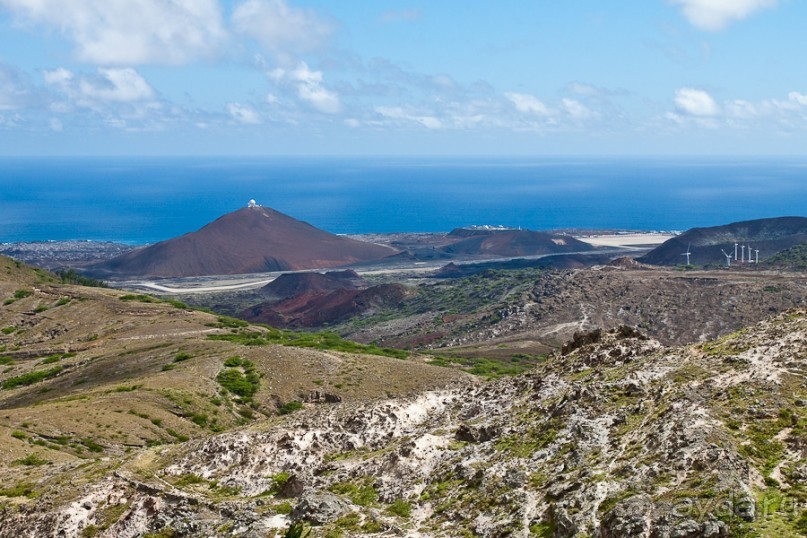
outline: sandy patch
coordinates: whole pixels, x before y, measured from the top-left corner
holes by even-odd
[[[676,236],[668,234],[644,233],[640,234],[628,234],[606,235],[576,237],[581,241],[588,243],[595,246],[622,247],[633,247],[643,245],[658,245]]]

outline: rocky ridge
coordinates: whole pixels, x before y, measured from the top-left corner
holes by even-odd
[[[629,327],[577,334],[570,344],[529,374],[485,383],[463,383],[409,397],[320,407],[239,430],[174,446],[144,450],[118,468],[114,475],[74,484],[72,492],[51,492],[33,501],[6,506],[0,514],[0,534],[18,536],[77,535],[93,525],[97,536],[140,536],[149,532],[180,536],[264,536],[283,531],[292,520],[315,524],[313,536],[570,536],[637,537],[799,536],[807,527],[807,464],[803,447],[807,445],[807,310],[792,310],[710,343],[670,349]]]

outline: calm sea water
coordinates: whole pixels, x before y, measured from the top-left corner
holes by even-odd
[[[335,233],[355,233],[409,231],[446,231],[455,227],[477,224],[499,224],[536,229],[572,227],[678,230],[772,216],[807,215],[807,159],[627,159],[605,158],[211,158],[0,158],[0,242],[78,239],[108,240],[139,244],[157,241],[193,231],[221,215],[245,205],[249,198]]]

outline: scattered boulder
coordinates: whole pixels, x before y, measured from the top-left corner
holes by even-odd
[[[350,511],[349,505],[343,500],[334,494],[328,493],[316,493],[310,492],[303,495],[291,515],[292,521],[306,521],[316,525],[321,525],[329,523],[335,520]]]

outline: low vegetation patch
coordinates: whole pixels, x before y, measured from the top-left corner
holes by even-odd
[[[258,374],[255,370],[254,363],[248,360],[235,357],[230,357],[225,362],[226,369],[222,370],[217,376],[218,383],[226,390],[244,400],[248,400],[252,398],[259,388],[260,383]]]
[[[120,297],[119,300],[127,302],[140,302],[145,303],[168,304],[176,308],[187,310],[191,308],[185,303],[177,300],[169,299],[162,299],[152,296],[144,294],[128,294]]]
[[[378,499],[378,495],[369,478],[359,483],[349,482],[340,482],[332,485],[327,489],[334,493],[347,496],[353,504],[360,506],[369,506],[375,504]]]
[[[106,283],[100,280],[84,276],[78,273],[73,269],[56,271],[56,276],[60,279],[61,283],[66,284],[79,285],[81,286],[106,288],[108,287]]]
[[[402,359],[406,359],[409,355],[407,351],[390,348],[382,348],[375,345],[366,345],[346,340],[333,333],[328,332],[306,333],[299,333],[292,331],[269,328],[267,332],[244,331],[233,334],[213,335],[208,336],[211,340],[228,341],[248,346],[257,346],[275,344],[293,347],[311,348],[321,350],[328,350],[384,356]]]
[[[38,454],[34,453],[35,454],[30,454],[24,458],[16,460],[11,463],[17,465],[30,466],[40,466],[49,463],[48,461],[40,457]]]
[[[485,358],[468,358],[444,356],[436,356],[435,358],[428,361],[429,364],[444,367],[452,367],[461,369],[471,374],[487,378],[496,378],[506,376],[514,376],[530,370],[536,365],[533,361],[523,361],[518,360],[508,363]]]
[[[13,497],[22,497],[33,498],[36,496],[33,484],[22,482],[13,486],[4,488],[0,488],[0,496],[12,498]]]
[[[282,405],[278,408],[278,413],[282,415],[290,414],[298,410],[303,409],[303,404],[296,400],[294,400]]]
[[[0,388],[8,390],[21,386],[26,386],[34,384],[59,374],[64,369],[60,366],[59,366],[46,370],[42,370],[30,372],[22,375],[9,378],[0,383]]]
[[[13,298],[18,300],[21,299],[29,297],[34,294],[31,290],[21,289],[14,291]]]

